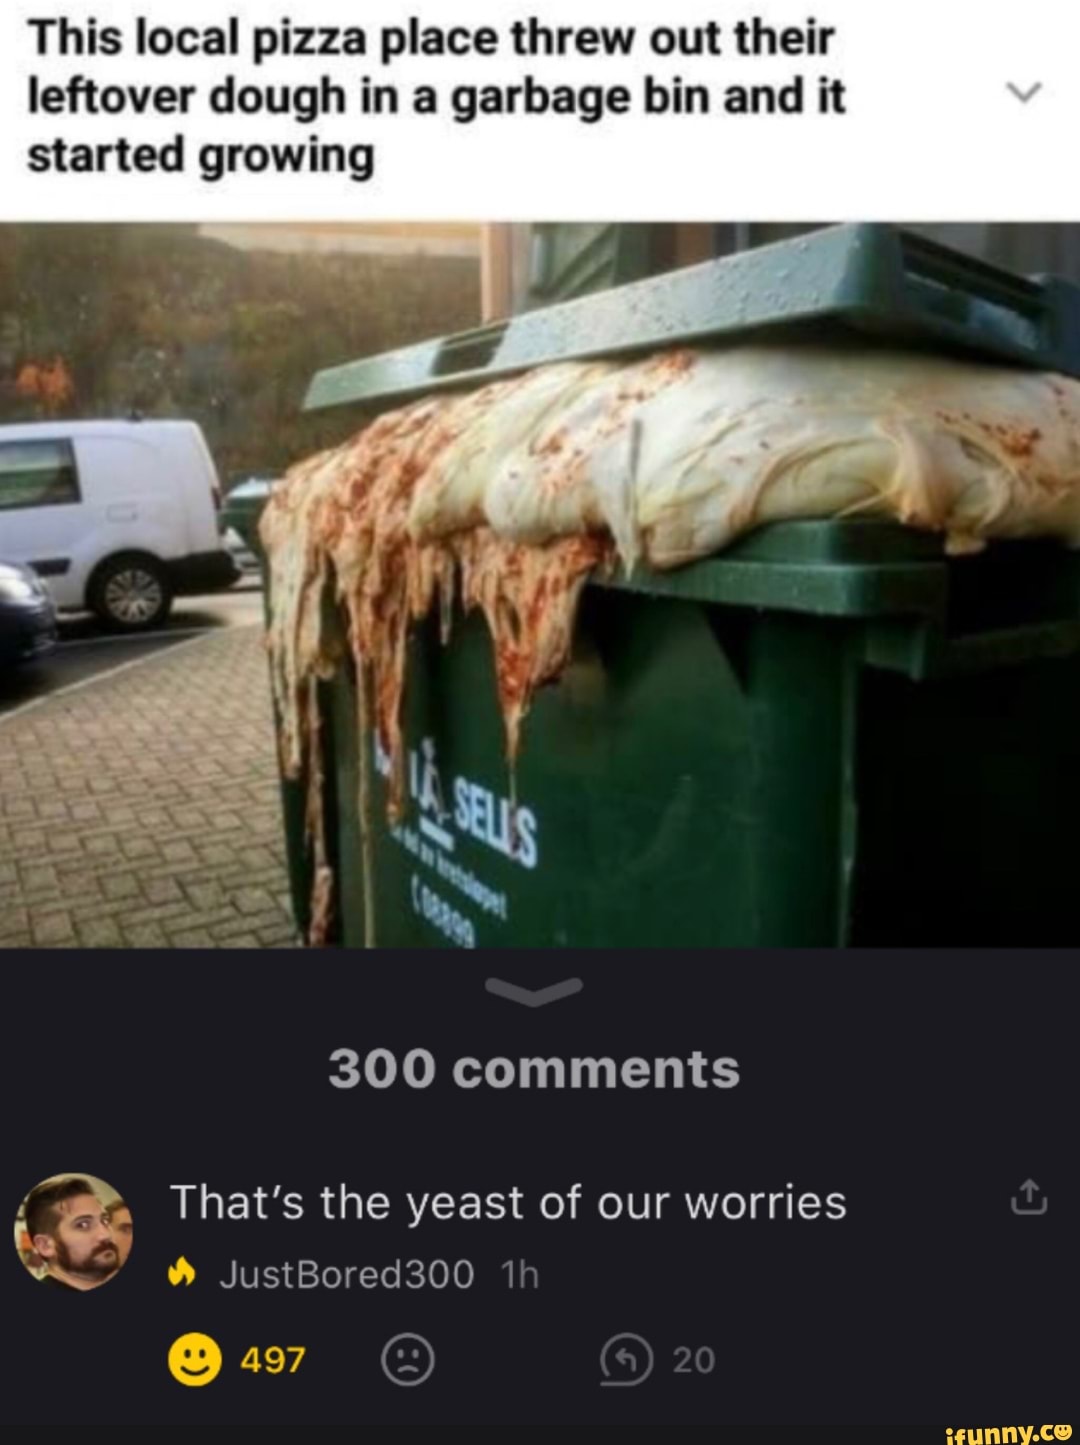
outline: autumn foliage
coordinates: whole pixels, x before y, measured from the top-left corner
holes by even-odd
[[[38,402],[46,415],[51,417],[59,414],[74,397],[75,389],[71,376],[62,357],[57,356],[49,363],[26,362],[20,370],[15,383],[16,394],[20,397]]]
[[[273,475],[298,458],[339,439],[351,424],[335,414],[306,416],[301,404],[316,369],[475,325],[479,315],[479,267],[474,257],[397,254],[243,250],[203,235],[192,225],[0,225],[0,423],[53,418],[189,417],[202,426],[224,481],[253,474]]]

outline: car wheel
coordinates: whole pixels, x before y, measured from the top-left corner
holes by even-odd
[[[130,632],[148,630],[160,625],[168,616],[172,601],[172,591],[166,569],[155,559],[141,554],[128,554],[108,559],[95,572],[88,590],[88,604],[106,626],[113,630]]]

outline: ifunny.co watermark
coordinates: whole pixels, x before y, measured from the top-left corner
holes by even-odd
[[[947,1445],[1043,1445],[1047,1442],[1067,1441],[1073,1435],[1072,1425],[1045,1425],[1041,1426],[1013,1426],[1003,1427],[946,1429]]]

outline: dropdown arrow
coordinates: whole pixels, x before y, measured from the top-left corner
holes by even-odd
[[[1027,104],[1043,89],[1043,82],[1035,82],[1027,90],[1023,89],[1013,82],[1008,82],[1007,87],[1018,100],[1023,104]]]
[[[485,985],[487,991],[497,996],[530,1008],[538,1008],[578,993],[584,988],[581,978],[571,978],[538,990],[533,990],[495,978],[488,978]]]

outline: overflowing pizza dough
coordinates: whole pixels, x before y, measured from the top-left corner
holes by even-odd
[[[1053,536],[1080,547],[1080,382],[1060,376],[894,350],[758,344],[717,351],[670,350],[641,360],[554,363],[466,394],[442,394],[384,414],[345,444],[295,466],[275,489],[260,523],[271,577],[269,644],[285,774],[315,778],[323,770],[313,689],[340,666],[346,646],[355,660],[363,731],[372,726],[390,763],[390,819],[400,816],[404,785],[401,719],[407,635],[412,625],[438,607],[446,637],[455,601],[482,610],[491,633],[509,758],[517,756],[523,719],[538,687],[557,676],[569,657],[576,606],[584,583],[597,569],[672,568],[711,554],[765,521],[872,515],[941,534],[949,552],[977,551],[990,539]],[[317,908],[326,914],[332,881],[316,838]],[[321,828],[321,804],[309,801],[308,824],[314,839]]]

